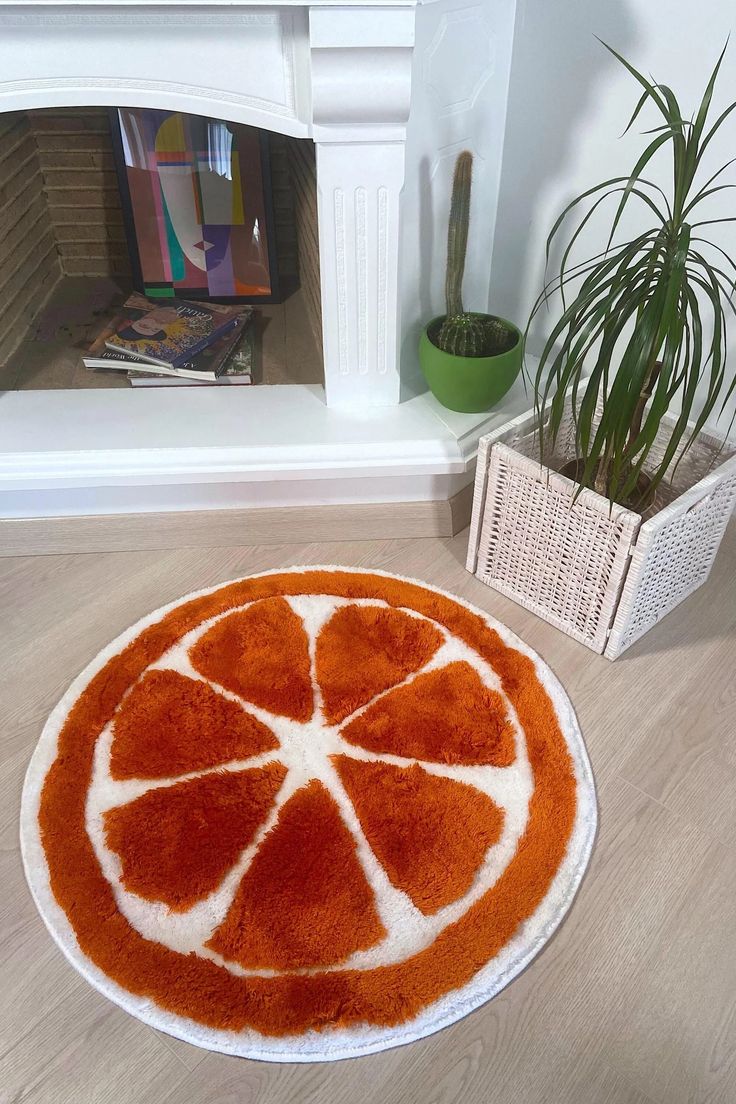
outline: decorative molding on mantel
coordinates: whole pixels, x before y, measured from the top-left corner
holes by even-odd
[[[123,95],[127,90],[154,95],[163,93],[190,98],[201,97],[211,103],[215,102],[238,105],[266,115],[271,113],[293,119],[294,113],[293,88],[288,88],[287,102],[283,103],[261,99],[255,96],[241,95],[203,85],[193,85],[170,81],[116,78],[69,77],[6,82],[0,86],[0,96],[26,92],[33,93],[43,103],[43,92],[60,89],[92,91],[109,89],[112,85],[116,94]]]
[[[299,137],[312,136],[305,85],[307,10],[273,5],[266,9],[245,10],[253,5],[225,4],[189,7],[177,13],[176,5],[125,4],[118,0],[106,4],[82,5],[67,2],[44,6],[32,1],[21,9],[0,0],[0,111],[61,106],[154,106],[222,117]],[[107,28],[114,37],[109,49],[100,50],[100,35]],[[203,50],[217,56],[217,65],[202,65]],[[167,33],[163,37],[150,33],[159,27]]]
[[[327,400],[330,405],[393,405],[400,399],[399,350],[400,314],[398,283],[400,197],[404,185],[406,130],[411,104],[415,15],[412,9],[385,7],[379,20],[366,4],[337,10],[311,6],[309,20],[313,136],[316,143],[323,316],[329,322],[323,326]]]
[[[344,143],[317,143],[317,168],[323,319],[331,318],[331,325],[324,326],[324,363],[335,368],[325,374],[328,405],[393,405],[399,401],[398,345],[399,323],[398,296],[399,204],[404,178],[405,145],[400,142]]]
[[[100,4],[83,8],[73,2],[59,3],[59,9],[39,6],[37,0],[27,0],[24,9],[9,7],[6,0],[0,0],[0,26],[76,26],[80,27],[99,26],[129,26],[133,24],[146,27],[197,26],[253,26],[278,24],[282,17],[279,12],[265,11],[249,12],[237,10],[237,5],[222,3],[209,9],[189,8],[179,15],[169,10],[156,10],[140,4],[115,11],[108,8],[121,8],[120,0],[115,0],[107,6]],[[29,6],[38,10],[28,11]],[[184,6],[178,3],[174,7]]]
[[[311,72],[313,136],[316,141],[368,141],[405,140],[411,100],[413,51],[415,36],[415,12],[410,9],[384,7],[378,20],[369,6],[327,10],[314,5],[309,10],[309,37]]]

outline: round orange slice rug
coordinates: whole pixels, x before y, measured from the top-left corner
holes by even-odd
[[[570,702],[548,667],[515,636],[474,607],[424,584],[381,572],[311,566],[265,573],[186,597],[144,619],[108,646],[76,680],[48,720],[29,767],[23,797],[21,836],[27,879],[48,929],[71,962],[97,989],[147,1024],[212,1050],[276,1061],[325,1060],[365,1054],[420,1038],[460,1018],[493,996],[526,966],[560,923],[584,874],[596,828],[596,804],[590,767]]]

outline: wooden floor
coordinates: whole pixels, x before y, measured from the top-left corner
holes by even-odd
[[[1,679],[0,693],[0,1104],[354,1104],[733,1104],[736,1100],[736,564],[736,531],[731,532],[708,585],[612,665],[480,584],[463,570],[466,533],[450,539],[49,556],[0,560]],[[104,644],[143,614],[189,591],[257,570],[311,561],[377,567],[426,579],[465,597],[503,620],[541,653],[563,681],[577,709],[599,787],[600,831],[590,870],[567,922],[538,959],[493,1002],[432,1038],[380,1055],[332,1065],[268,1065],[214,1055],[156,1033],[99,996],[66,962],[47,934],[26,890],[18,849],[18,812],[24,770],[46,717],[69,683]]]

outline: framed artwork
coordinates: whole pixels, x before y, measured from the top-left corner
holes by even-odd
[[[152,109],[122,108],[111,111],[112,133],[124,216],[136,289],[148,297],[266,303],[279,301],[267,134],[256,128],[195,115]]]

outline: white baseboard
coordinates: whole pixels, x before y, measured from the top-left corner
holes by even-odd
[[[470,486],[449,500],[348,505],[302,506],[248,510],[237,509],[81,516],[0,519],[0,557],[119,551],[140,551],[193,547],[210,548],[269,544],[435,537],[449,537],[466,527],[469,521],[472,497]]]

